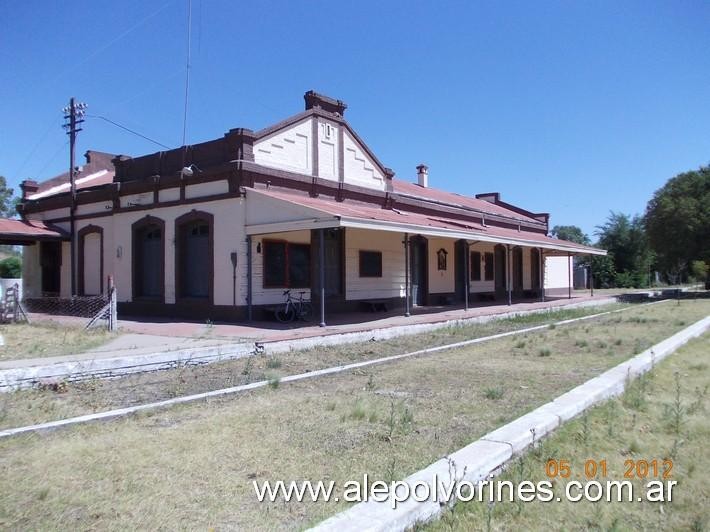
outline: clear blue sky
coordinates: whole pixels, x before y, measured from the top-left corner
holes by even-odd
[[[431,185],[467,194],[499,190],[505,200],[529,209],[552,212],[552,224],[577,224],[590,233],[610,211],[642,212],[650,195],[674,174],[710,163],[710,2],[634,2],[394,2],[244,1],[193,0],[192,65],[187,143],[217,138],[233,126],[258,129],[303,110],[303,93],[310,88],[348,102],[347,118],[378,156],[400,178],[413,180],[417,163],[429,164]],[[0,172],[15,186],[24,178],[45,179],[65,170],[68,163],[61,111],[71,95],[88,104],[90,114],[103,115],[171,146],[181,145],[188,0],[154,0],[40,2],[0,0],[0,108],[5,122],[0,143]],[[158,147],[99,120],[88,118],[78,142],[78,154],[91,149],[134,155],[156,152]]]

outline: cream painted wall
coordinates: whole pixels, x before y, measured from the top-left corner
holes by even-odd
[[[40,243],[29,246],[22,247],[23,265],[22,271],[23,285],[23,291],[24,297],[37,297],[41,296],[41,271],[39,255]]]
[[[368,231],[348,228],[345,232],[346,290],[346,300],[354,300],[405,297],[405,271],[403,237],[401,233]],[[382,278],[363,277],[359,276],[359,250],[382,251]]]
[[[450,239],[436,238],[431,238],[428,242],[428,271],[429,293],[433,294],[450,293],[454,292],[455,288],[455,281],[454,272],[455,268],[454,259],[454,240]],[[438,270],[438,259],[437,252],[441,249],[445,249],[447,260],[446,270]]]
[[[573,261],[564,256],[560,257],[556,256],[545,257],[545,289],[562,288],[567,288],[569,285],[569,280],[571,277],[573,267],[572,265]]]

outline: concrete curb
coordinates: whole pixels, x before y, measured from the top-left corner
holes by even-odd
[[[246,342],[126,356],[64,361],[45,365],[29,366],[0,370],[0,393],[32,387],[43,381],[63,380],[72,382],[93,378],[112,378],[135,373],[163,370],[188,365],[195,365],[240,358],[260,353],[270,355],[318,347],[340,345],[359,342],[386,340],[403,336],[428,332],[449,327],[458,327],[520,316],[554,312],[558,310],[601,306],[617,302],[616,298],[609,297],[596,300],[523,311],[519,311],[442,321],[441,322],[400,326],[355,332],[326,335],[290,340],[267,342]]]
[[[171,369],[186,365],[198,365],[253,355],[255,351],[254,343],[238,343],[221,345],[118,357],[65,361],[51,364],[0,370],[0,393],[32,387],[43,381],[63,380],[72,382],[93,378],[112,378],[134,373]]]
[[[0,438],[32,432],[51,430],[66,426],[121,417],[142,411],[163,408],[194,401],[223,396],[259,388],[268,385],[269,381],[264,380],[253,383],[165,400],[157,402],[70,418],[11,429],[0,430]],[[549,325],[545,324],[449,344],[428,348],[407,353],[322,369],[300,374],[290,375],[282,378],[279,382],[293,382],[347,371],[368,366],[386,363],[406,358],[448,350],[515,335],[546,329]],[[630,307],[556,322],[555,325],[562,325],[596,318],[607,315],[627,311]],[[660,302],[655,302],[648,305],[656,304]]]
[[[432,479],[436,477],[440,483],[449,486],[454,482],[468,481],[474,483],[493,476],[514,456],[527,450],[533,442],[554,431],[559,425],[594,405],[622,393],[629,379],[644,373],[690,340],[699,336],[710,329],[710,315],[639,354],[506,425],[497,429],[451,455],[404,479],[411,486],[420,481],[428,483],[433,494]],[[356,531],[402,531],[438,516],[446,505],[446,501],[435,501],[417,502],[411,499],[392,508],[392,501],[376,502],[371,500],[354,506],[328,519],[311,529],[318,532],[333,531],[341,532]],[[451,468],[452,462],[456,466],[453,475]]]

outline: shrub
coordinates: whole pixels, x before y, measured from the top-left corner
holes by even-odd
[[[691,275],[696,282],[701,282],[705,281],[708,276],[708,272],[710,268],[707,263],[701,260],[696,260],[692,262],[690,267]]]
[[[18,257],[10,257],[0,261],[0,278],[9,279],[17,279],[22,277],[22,260]]]
[[[502,398],[503,396],[503,390],[500,388],[488,388],[484,391],[484,395],[487,399],[494,400],[498,400]]]

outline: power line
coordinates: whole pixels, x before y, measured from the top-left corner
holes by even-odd
[[[24,169],[27,164],[37,150],[41,143],[43,143],[52,129],[57,125],[58,119],[54,117],[46,130],[41,136],[37,142],[25,158],[18,169],[16,170],[15,175],[19,177],[19,175]]]
[[[112,120],[100,115],[85,115],[89,118],[93,118],[100,119],[124,130],[157,145],[169,150],[172,148],[164,144],[138,132],[127,127]]]

